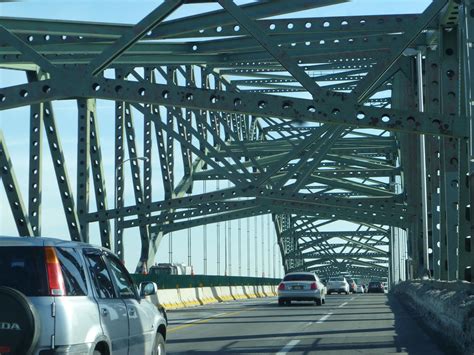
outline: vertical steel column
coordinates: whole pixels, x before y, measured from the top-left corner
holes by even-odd
[[[29,176],[28,207],[28,214],[34,236],[41,236],[41,214],[42,192],[42,143],[44,131],[43,116],[43,111],[44,107],[43,103],[30,105],[30,141],[29,164]],[[27,72],[28,82],[37,81],[37,74],[33,72]]]
[[[78,109],[78,129],[77,172],[77,208],[79,220],[84,242],[89,242],[89,225],[84,219],[87,215],[89,211],[89,191],[90,183],[89,179],[90,175],[90,116],[95,110],[95,100],[87,99],[80,99],[77,101]]]
[[[220,254],[221,250],[220,243],[220,224],[218,221],[216,224],[216,236],[217,240],[216,244],[217,250],[216,260],[217,266],[217,275],[220,275]],[[217,180],[216,183],[216,191],[220,190],[219,189],[219,180]]]
[[[228,238],[228,275],[231,276],[232,276],[232,221],[230,220],[228,221],[227,222],[228,230],[227,234]]]
[[[169,263],[173,263],[173,241],[172,232],[170,232],[168,236],[169,237],[168,242],[168,246],[169,252],[168,250],[169,258]]]
[[[242,276],[242,249],[241,251],[242,245],[242,228],[241,223],[242,225],[242,220],[240,217],[238,220],[238,275],[241,276]]]
[[[114,173],[115,187],[114,206],[116,210],[115,212],[114,229],[114,251],[121,260],[124,260],[123,231],[119,226],[123,218],[118,215],[118,210],[124,206],[123,197],[124,192],[123,169],[122,164],[124,160],[124,144],[125,129],[124,125],[125,121],[125,102],[116,102],[115,107],[115,156]],[[118,70],[117,69],[116,74],[117,79],[123,79],[123,72]]]
[[[227,231],[228,231],[227,227],[228,221],[224,221],[224,276],[228,276],[228,236]]]
[[[422,220],[420,215],[421,205],[421,192],[419,172],[420,172],[420,155],[412,153],[420,151],[419,140],[418,136],[411,134],[396,134],[400,142],[402,174],[408,207],[408,213],[415,216],[413,221],[408,229],[408,237],[409,257],[408,261],[409,273],[409,278],[415,277],[421,277],[423,267],[422,263],[423,239],[421,224]],[[413,76],[410,63],[405,63],[404,67],[405,71],[401,71],[394,76],[392,96],[392,104],[393,108],[404,108],[410,110],[415,110],[413,80],[409,80],[408,75]]]
[[[474,244],[473,240],[474,228],[474,127],[474,29],[474,0],[467,0],[463,2],[460,14],[460,23],[459,21],[461,39],[460,44],[462,52],[461,56],[463,73],[462,80],[462,87],[463,91],[461,96],[462,112],[470,121],[469,160],[467,182],[469,190],[469,200],[466,201],[467,195],[461,196],[461,204],[463,207],[465,203],[469,203],[470,207],[464,217],[470,219],[462,224],[460,233],[459,250],[459,278],[473,283],[474,279],[473,269],[474,265]]]
[[[270,254],[271,250],[271,237],[270,222],[270,218],[271,214],[268,214],[267,217],[267,263],[268,277],[271,277],[271,258]]]
[[[247,226],[247,276],[250,276],[251,268],[251,261],[250,252],[251,248],[250,247],[251,242],[250,241],[250,218],[248,217],[246,218]]]
[[[105,177],[100,140],[99,129],[95,111],[90,113],[90,153],[92,177],[94,184],[94,188],[97,211],[102,212],[108,209],[106,184],[105,183]],[[112,237],[110,221],[108,218],[99,221],[100,236],[101,240],[101,245],[111,250],[111,235]]]
[[[207,226],[205,223],[203,226],[203,274],[206,275],[207,275],[207,261],[208,263],[207,256]],[[205,195],[206,191],[206,180],[203,180],[203,192]]]
[[[145,158],[143,162],[143,166],[144,170],[143,175],[143,199],[145,204],[150,204],[152,201],[152,121],[153,123],[152,112],[153,108],[151,105],[143,116],[144,123],[143,138],[143,157]],[[155,74],[152,68],[144,68],[144,80],[148,82],[155,83]],[[150,239],[154,238],[153,237],[149,230],[146,236]],[[150,213],[144,214],[145,218],[150,217]],[[155,246],[151,243],[151,249]],[[155,260],[151,260],[150,263],[151,264]],[[148,261],[146,268],[148,269]]]
[[[423,133],[420,137],[420,168],[421,190],[422,223],[423,241],[422,256],[423,254],[423,266],[424,272],[429,273],[430,269],[428,251],[428,198],[427,185],[426,142],[426,138]],[[424,112],[424,94],[423,71],[423,54],[421,49],[419,49],[416,58],[417,87],[418,99],[418,109],[420,112]]]
[[[446,238],[444,241],[447,249],[447,261],[444,266],[447,272],[447,280],[455,280],[458,276],[458,272],[457,268],[458,264],[459,229],[459,190],[461,182],[461,178],[459,174],[459,140],[452,137],[443,137],[441,145],[442,159],[442,169],[444,173],[442,183],[442,191],[445,197],[444,199],[446,215],[444,230]],[[457,45],[457,30],[444,28],[440,32],[441,58],[441,99],[442,111],[444,115],[453,116],[459,114],[459,49]]]
[[[426,146],[426,152],[428,176],[429,183],[428,187],[429,207],[431,217],[429,229],[431,235],[432,261],[432,277],[436,279],[441,279],[441,232],[440,228],[441,218],[441,206],[444,212],[444,205],[441,205],[440,186],[440,138],[436,136],[425,136]],[[428,48],[426,53],[425,78],[425,99],[427,112],[440,113],[440,98],[441,94],[440,81],[440,66],[439,49]]]
[[[254,251],[255,261],[255,277],[258,277],[258,231],[257,216],[254,216],[254,241],[255,247]]]
[[[261,253],[262,261],[261,259],[262,265],[262,277],[265,277],[265,237],[264,228],[265,230],[264,223],[264,215],[261,215]]]

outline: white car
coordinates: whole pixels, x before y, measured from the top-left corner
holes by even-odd
[[[319,306],[325,303],[326,288],[315,273],[311,272],[294,272],[286,274],[278,288],[278,304],[281,306],[285,304],[291,304],[291,301],[310,301],[315,302],[315,304]]]
[[[365,289],[363,285],[357,285],[357,289],[356,292],[359,293],[365,293]]]
[[[349,294],[350,290],[350,286],[345,277],[341,276],[337,276],[339,277],[331,277],[328,282],[326,286],[327,288],[327,294],[331,294],[333,292]]]

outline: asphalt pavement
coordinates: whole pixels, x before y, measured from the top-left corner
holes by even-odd
[[[326,304],[319,306],[306,302],[295,302],[290,306],[278,306],[276,298],[253,299],[200,306],[168,312],[169,321],[167,343],[167,354],[218,354],[222,353],[239,354],[336,354],[386,354],[395,353],[436,355],[444,353],[419,325],[413,315],[409,314],[398,302],[384,294],[357,294],[353,295],[327,295]]]

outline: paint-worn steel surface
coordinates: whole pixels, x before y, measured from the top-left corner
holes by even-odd
[[[318,17],[318,9],[346,2],[342,0],[279,0],[238,5],[231,0],[218,0],[221,9],[168,21],[167,17],[178,8],[189,6],[185,0],[167,0],[137,23],[128,25],[0,17],[0,70],[15,69],[26,73],[25,80],[12,86],[3,83],[0,88],[0,110],[29,107],[29,158],[28,191],[21,191],[9,152],[10,137],[0,134],[0,159],[2,179],[19,235],[42,235],[42,209],[50,203],[42,198],[45,150],[51,152],[56,180],[60,195],[71,240],[89,241],[92,225],[98,223],[101,243],[124,256],[123,229],[137,228],[136,241],[142,243],[138,272],[152,265],[163,236],[175,231],[239,219],[271,214],[285,271],[314,270],[323,278],[344,273],[364,278],[389,277],[394,282],[431,273],[435,278],[472,280],[473,249],[471,200],[474,196],[473,93],[473,54],[474,6],[472,0],[435,0],[420,14]],[[77,101],[77,120],[76,161],[66,162],[54,108],[65,99]],[[102,155],[105,133],[98,128],[106,126],[107,138],[114,142],[115,157]],[[106,102],[113,105],[112,115],[100,116],[97,105]],[[241,228],[239,223],[239,273],[241,268]],[[251,247],[247,223],[247,248],[260,248],[260,244]],[[295,12],[306,9],[306,17],[292,16]],[[125,201],[126,190],[133,191],[133,199]],[[226,187],[217,190],[217,181],[227,181]]]

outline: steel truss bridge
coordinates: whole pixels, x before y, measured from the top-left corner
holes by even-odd
[[[123,256],[123,230],[137,227],[141,249],[137,272],[153,264],[161,240],[170,232],[271,213],[285,270],[313,270],[325,277],[340,273],[369,278],[388,276],[395,280],[423,276],[429,269],[435,279],[472,281],[473,250],[472,233],[474,186],[473,106],[474,64],[473,58],[474,0],[434,0],[422,14],[318,17],[320,8],[338,5],[346,0],[272,0],[239,5],[230,0],[206,1],[220,6],[217,10],[169,20],[168,16],[180,7],[205,1],[165,0],[139,22],[131,25],[0,17],[0,71],[23,71],[23,82],[0,87],[0,108],[6,116],[12,109],[29,108],[18,112],[29,115],[29,157],[28,191],[21,191],[10,154],[13,138],[0,134],[1,175],[12,214],[20,236],[42,236],[43,189],[57,183],[71,240],[89,241],[91,224],[99,226],[101,244]],[[77,160],[69,163],[65,158],[54,107],[63,99],[77,102],[77,118],[69,124],[77,127]],[[114,158],[103,156],[98,126],[104,119],[115,144]],[[41,181],[48,147],[57,181]],[[104,100],[115,104],[113,117],[100,117],[96,105]],[[114,178],[114,192],[106,189],[106,169]],[[124,204],[126,188],[134,190],[134,203]],[[292,16],[300,10],[308,10],[312,17]],[[131,169],[128,181],[124,169]]]

